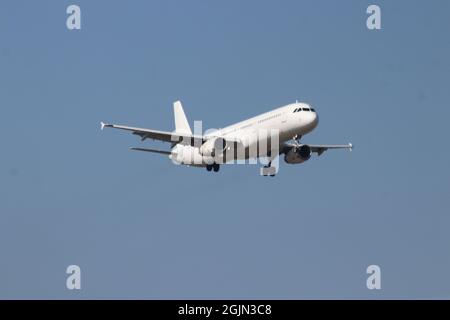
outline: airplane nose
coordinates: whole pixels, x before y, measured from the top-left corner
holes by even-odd
[[[312,112],[311,115],[311,124],[314,128],[318,125],[319,119],[319,118],[316,112]]]

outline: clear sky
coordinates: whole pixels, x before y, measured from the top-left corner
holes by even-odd
[[[450,200],[449,139],[450,61],[450,1],[437,1],[196,1],[33,1],[1,0],[0,13],[0,298],[177,298],[182,299],[215,298],[450,298]],[[321,116],[318,128],[302,140],[306,143],[354,143],[354,152],[332,151],[296,166],[283,163],[276,179],[259,176],[259,166],[224,166],[217,175],[202,169],[175,166],[164,156],[128,151],[128,146],[167,147],[164,143],[142,142],[130,134],[110,130],[100,131],[99,122],[103,121],[164,130],[173,130],[172,102],[180,98],[190,121],[203,120],[204,128],[217,128],[298,100],[312,104]],[[382,10],[382,31],[369,31],[366,26],[366,8],[375,2]],[[66,27],[66,7],[72,3],[81,6],[82,30],[69,31]],[[82,290],[66,290],[66,267],[76,263],[82,270]],[[381,266],[382,290],[366,289],[366,267],[373,264]]]

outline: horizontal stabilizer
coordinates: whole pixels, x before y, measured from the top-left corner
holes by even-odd
[[[130,150],[141,151],[156,153],[167,155],[169,155],[172,153],[169,151],[153,149],[143,148],[131,147]]]

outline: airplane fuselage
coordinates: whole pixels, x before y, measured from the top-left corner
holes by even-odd
[[[279,133],[279,140],[280,144],[286,141],[293,139],[294,136],[302,136],[312,131],[318,125],[318,116],[314,109],[309,105],[305,103],[294,103],[273,110],[251,118],[226,127],[218,131],[218,135],[228,138],[235,139],[240,139],[246,141],[245,137],[249,137],[253,136],[261,130],[277,130]],[[301,111],[293,112],[301,108]],[[256,143],[258,141],[251,141],[252,143]]]
[[[296,102],[273,110],[240,122],[212,132],[206,133],[204,136],[214,143],[214,137],[218,136],[227,141],[239,141],[239,144],[232,146],[227,146],[223,153],[212,155],[206,154],[202,151],[201,146],[194,146],[179,144],[175,145],[172,150],[171,159],[181,164],[196,166],[205,166],[215,163],[225,163],[236,160],[255,158],[268,155],[268,150],[275,146],[270,137],[277,137],[278,150],[281,148],[284,142],[300,137],[312,131],[318,125],[318,116],[314,109],[308,104]]]

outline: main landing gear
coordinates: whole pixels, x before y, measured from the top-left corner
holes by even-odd
[[[220,168],[220,165],[216,163],[215,163],[211,165],[207,165],[206,168],[208,172],[209,170],[209,172],[213,170],[214,172],[218,172]]]

